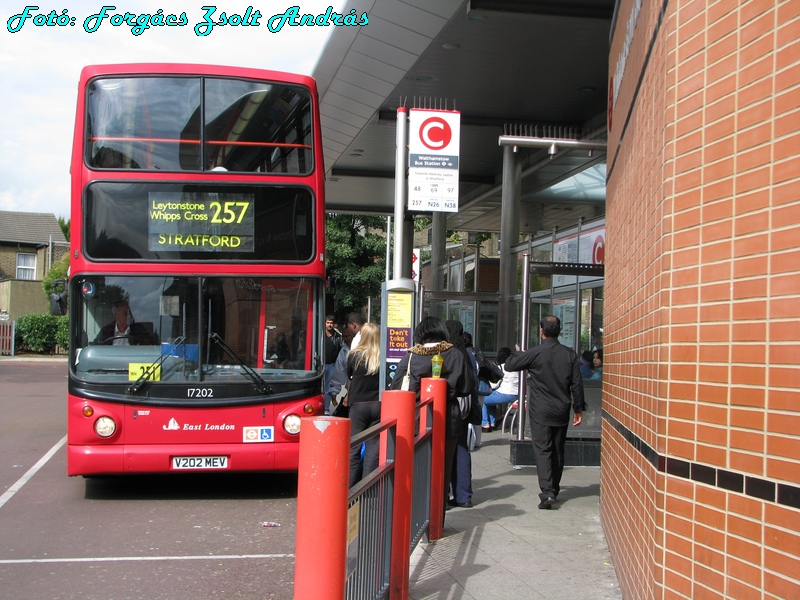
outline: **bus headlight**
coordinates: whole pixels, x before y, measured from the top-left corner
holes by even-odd
[[[116,430],[116,422],[110,417],[105,416],[98,418],[94,425],[94,429],[98,436],[105,438],[112,436]]]
[[[284,429],[290,434],[295,435],[299,433],[300,431],[301,420],[299,416],[295,414],[291,414],[284,419]]]

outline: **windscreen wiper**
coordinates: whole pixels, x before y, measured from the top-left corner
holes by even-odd
[[[238,354],[231,348],[227,344],[219,335],[214,332],[210,332],[208,336],[210,340],[217,342],[227,355],[237,362],[244,372],[251,380],[259,391],[265,394],[274,392],[271,387],[255,370],[248,366]]]
[[[162,351],[161,355],[150,365],[144,370],[142,374],[127,390],[129,395],[135,394],[142,386],[145,382],[150,380],[157,371],[162,365],[168,356],[171,356],[176,348],[186,340],[185,336],[180,336],[174,340],[172,344],[167,349]]]

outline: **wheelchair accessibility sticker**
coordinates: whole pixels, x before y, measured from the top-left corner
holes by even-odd
[[[255,443],[274,442],[274,426],[266,426],[264,427],[243,427],[243,443]]]

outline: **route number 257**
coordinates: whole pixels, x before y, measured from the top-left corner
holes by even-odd
[[[211,223],[224,223],[228,224],[235,223],[241,223],[249,206],[249,202],[236,202],[230,201],[225,203],[215,202],[211,202],[210,206],[213,211],[213,215],[211,219]]]

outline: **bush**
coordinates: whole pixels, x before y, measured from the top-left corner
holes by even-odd
[[[56,338],[56,345],[66,352],[69,346],[69,319],[67,315],[62,316],[56,316],[57,323]]]
[[[68,346],[68,316],[55,316],[47,314],[38,314],[32,313],[20,317],[16,322],[16,338],[15,343],[18,350],[39,353],[52,353],[57,344],[65,348]]]

